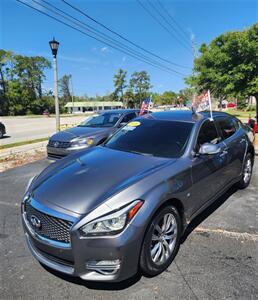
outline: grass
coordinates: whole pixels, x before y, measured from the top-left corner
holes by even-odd
[[[44,138],[41,138],[25,141],[18,142],[9,144],[3,145],[0,146],[0,150],[16,147],[25,145],[30,144],[46,141],[48,140],[48,137]]]
[[[239,118],[248,118],[249,116],[250,114],[252,118],[254,118],[256,113],[255,111],[247,111],[232,109],[228,109],[226,112]]]

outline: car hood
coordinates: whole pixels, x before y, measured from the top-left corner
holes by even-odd
[[[83,127],[77,126],[79,127],[74,127],[57,133],[53,135],[50,139],[55,141],[68,142],[77,137],[86,137],[95,136],[99,134],[110,133],[115,129],[111,128],[105,128],[87,127]]]
[[[86,151],[80,155],[75,155],[71,158],[67,158],[62,161],[52,165],[42,172],[33,183],[30,191],[33,198],[43,204],[61,208],[79,214],[86,214],[101,204],[108,198],[129,186],[149,174],[154,172],[165,164],[171,163],[171,159],[160,158],[136,154],[114,150],[104,147],[95,147]]]

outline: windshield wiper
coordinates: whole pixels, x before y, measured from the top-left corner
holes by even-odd
[[[147,153],[136,151],[131,150],[127,150],[128,152],[141,155],[148,156],[155,156],[153,154]]]
[[[100,125],[96,125],[90,124],[87,125],[87,124],[83,125],[78,125],[78,127],[102,127]]]

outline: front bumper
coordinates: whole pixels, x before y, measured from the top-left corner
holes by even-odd
[[[22,218],[27,244],[34,257],[43,264],[54,270],[70,275],[82,278],[83,280],[119,282],[133,276],[138,271],[138,263],[141,246],[141,242],[143,237],[143,231],[136,227],[131,223],[123,232],[115,236],[97,237],[89,237],[87,238],[80,236],[78,230],[75,230],[76,224],[71,228],[71,243],[67,244],[59,243],[42,237],[34,232],[26,218],[26,213],[22,212]],[[101,267],[96,263],[101,261],[112,262],[112,266],[107,265]]]
[[[50,159],[59,159],[64,157],[68,155],[78,151],[79,150],[74,149],[64,148],[59,148],[48,146],[47,147],[47,154]]]

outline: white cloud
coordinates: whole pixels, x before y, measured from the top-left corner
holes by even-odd
[[[86,57],[80,56],[82,57],[74,56],[69,56],[60,54],[59,56],[58,54],[58,58],[62,60],[74,62],[83,63],[88,63],[92,64],[99,63],[99,61],[95,59],[91,59]]]
[[[195,38],[195,34],[193,33],[191,33],[191,40],[194,40]]]
[[[85,66],[86,67],[82,67],[81,70],[85,71],[89,71],[91,69],[89,67]]]
[[[105,53],[109,52],[109,48],[107,47],[103,47],[99,50],[103,53]]]

